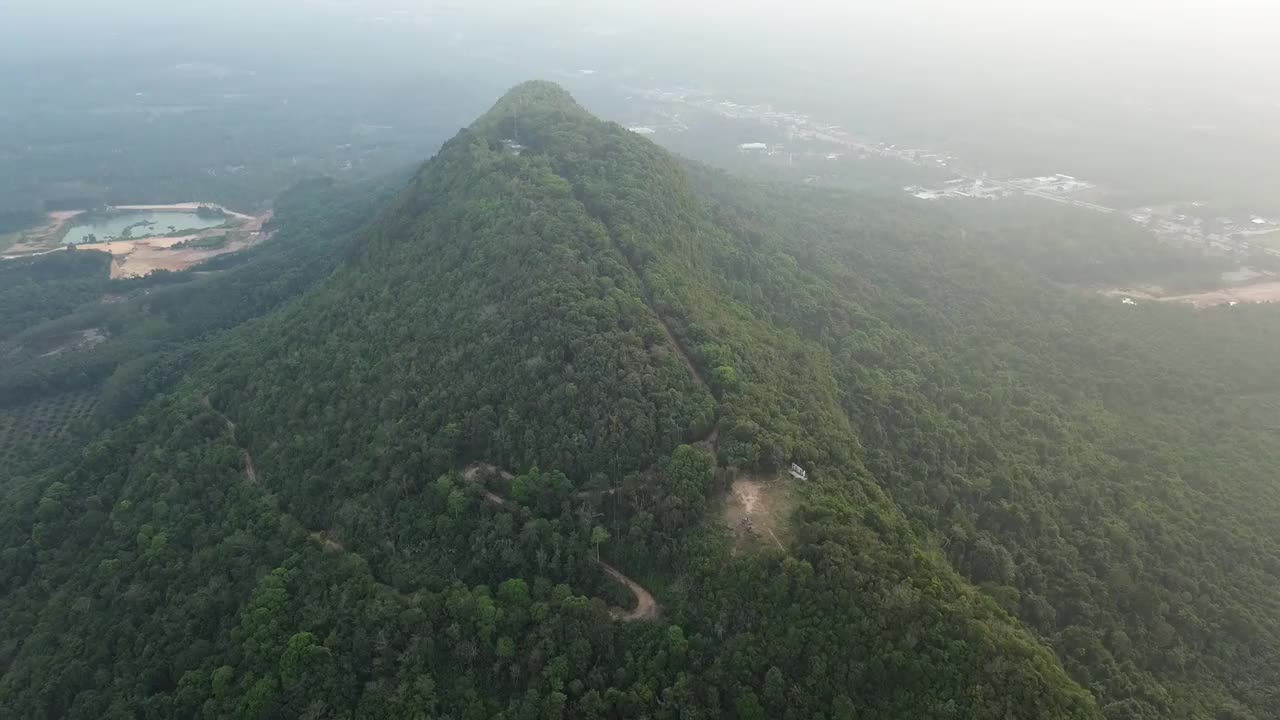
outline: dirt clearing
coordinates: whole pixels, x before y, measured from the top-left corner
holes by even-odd
[[[213,228],[197,234],[167,237],[155,237],[77,245],[79,249],[107,252],[112,255],[110,274],[112,279],[142,277],[156,270],[181,271],[214,257],[247,249],[267,239],[261,228],[271,219],[271,212],[257,218],[229,213],[242,220],[238,226]],[[185,243],[221,236],[227,235],[227,241],[219,247],[204,249],[178,246]],[[180,209],[186,206],[132,206],[119,209]]]
[[[1201,308],[1234,303],[1267,303],[1280,301],[1280,281],[1270,281],[1220,289],[1206,292],[1160,298],[1164,302],[1186,302]]]
[[[263,228],[272,216],[271,211],[257,217],[236,212],[216,204],[192,202],[168,205],[127,205],[111,208],[116,211],[195,212],[201,207],[211,207],[222,211],[231,220],[225,225],[193,234],[126,239],[76,245],[80,249],[106,252],[112,255],[110,275],[113,279],[141,277],[157,270],[182,271],[211,258],[247,249],[269,238]],[[29,257],[63,250],[60,240],[68,223],[85,211],[61,211],[47,214],[49,222],[43,227],[21,234],[19,240],[6,250],[3,259]],[[225,243],[205,243],[211,247],[177,247],[182,244],[215,238],[226,235]]]
[[[5,249],[4,259],[37,255],[62,249],[56,242],[64,227],[74,218],[80,215],[85,211],[57,211],[47,213],[47,224],[39,228],[15,234],[20,239]]]
[[[1102,291],[1102,295],[1138,302],[1177,302],[1190,304],[1198,308],[1206,308],[1224,305],[1280,302],[1280,280],[1270,280],[1262,282],[1250,282],[1201,292],[1175,295],[1167,295],[1162,288],[1154,286],[1143,286],[1135,288],[1113,289]]]
[[[184,203],[161,205],[129,205],[115,206],[117,210],[140,211],[159,211],[194,212],[201,207],[213,208],[221,211],[230,216],[243,220],[253,220],[253,216],[247,215],[233,211],[218,204],[211,203],[188,202]]]
[[[735,552],[763,546],[773,546],[785,552],[786,548],[779,535],[784,532],[786,514],[790,511],[787,482],[779,478],[765,479],[744,475],[733,480],[726,498],[722,517],[735,539]]]

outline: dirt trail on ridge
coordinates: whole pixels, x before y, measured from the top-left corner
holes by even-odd
[[[240,446],[240,451],[243,468],[246,478],[252,483],[258,483],[258,478],[255,464],[251,453],[247,448]],[[228,417],[212,406],[209,396],[205,395],[202,399],[202,405],[207,409],[222,419],[228,431],[231,433],[233,440],[236,440],[236,424]]]
[[[672,331],[667,321],[654,311],[654,315],[658,321],[668,345],[675,353],[685,367],[696,384],[706,391],[711,392],[709,385],[699,370],[692,361],[688,353]]]
[[[596,558],[594,562],[610,576],[628,588],[636,598],[636,607],[629,611],[618,608],[610,608],[611,616],[619,622],[654,621],[659,618],[659,606],[652,594],[639,584],[612,566]],[[464,480],[470,483],[479,483],[482,474],[496,474],[507,480],[514,479],[512,474],[491,464],[476,463],[467,467],[463,473]],[[500,507],[507,507],[508,503],[506,499],[486,489],[481,486],[483,495],[488,502]]]
[[[695,384],[714,397],[712,390],[703,373],[693,361],[690,354],[672,330],[667,320],[653,307],[648,298],[645,289],[644,277],[640,270],[610,232],[610,237],[617,251],[624,259],[641,287],[643,301],[658,322],[668,347],[674,352],[680,361],[684,365]],[[704,444],[714,459],[718,456],[718,442],[720,431],[721,419],[717,413],[714,423],[705,436],[694,444]]]

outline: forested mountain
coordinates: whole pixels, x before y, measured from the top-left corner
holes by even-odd
[[[1122,308],[1061,289],[1045,279],[907,206],[839,194],[749,185],[682,161],[619,126],[594,119],[554,84],[520,85],[424,166],[376,220],[361,227],[302,287],[219,324],[144,401],[122,403],[117,424],[59,466],[10,481],[0,515],[0,712],[9,717],[833,718],[1269,718],[1280,710],[1280,548],[1274,527],[1280,378],[1269,372],[1280,316],[1264,307],[1230,315],[1157,307]],[[763,543],[748,542],[723,520],[727,493],[746,478],[783,497]],[[1224,359],[1226,343],[1254,361]]]

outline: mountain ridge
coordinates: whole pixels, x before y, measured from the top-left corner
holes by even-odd
[[[554,247],[566,236],[560,224],[553,238],[538,225],[561,208],[584,223],[587,254],[559,254],[558,259],[602,264],[614,286],[638,290],[635,309],[643,315],[647,310],[662,328],[679,327],[674,337],[707,338],[683,310],[678,287],[669,282],[676,273],[701,266],[707,259],[698,239],[706,235],[708,223],[696,217],[699,207],[682,168],[660,148],[614,124],[597,121],[566,100],[568,96],[537,82],[514,89],[474,126],[460,133],[421,171],[408,192],[394,230],[378,227],[365,262],[416,267],[402,256],[406,237],[437,238],[432,261],[440,263],[442,248],[485,264],[491,259],[473,242],[490,228],[487,211],[509,206],[530,211],[527,223],[493,261],[507,263],[505,276],[533,266],[522,255],[548,243]],[[719,415],[733,424],[719,461],[732,465],[756,462],[758,422],[776,426],[776,421],[737,411],[730,404]],[[715,347],[704,347],[692,365],[715,368],[722,383],[716,393],[774,394],[777,390],[739,381],[732,365],[714,363]],[[667,524],[668,532],[698,517],[707,490],[694,488]],[[616,477],[626,467],[560,463],[571,485],[602,472]],[[888,507],[879,489],[864,480],[855,493],[865,501]],[[466,206],[455,216],[441,208],[460,187],[466,194]],[[514,149],[515,112],[510,113],[511,132],[507,132],[508,108],[520,107],[523,129],[520,149]],[[772,429],[776,442],[770,461],[781,465],[791,443]],[[858,444],[838,409],[827,411],[833,426],[846,428],[843,443]],[[844,456],[834,447],[799,458],[806,463]],[[557,299],[555,306],[539,308],[538,315],[554,315],[569,303]],[[506,294],[513,286],[503,277],[488,293]],[[480,460],[510,463],[490,452]],[[609,246],[624,263],[613,268]],[[649,347],[661,346],[660,336],[646,338]],[[630,469],[644,471],[653,463],[639,462]],[[514,463],[513,468],[530,468],[528,461]],[[806,412],[795,398],[796,411]]]
[[[1135,520],[1112,507],[1111,486],[1086,483],[1102,447],[1085,412],[1026,376],[1069,377],[1080,357],[1106,357],[1084,343],[1035,354],[1046,314],[1058,328],[1096,311],[1052,295],[1024,312],[992,298],[1032,298],[1043,290],[949,249],[947,233],[845,198],[822,205],[812,195],[775,197],[676,159],[646,139],[593,117],[553,83],[521,84],[443,147],[346,249],[346,260],[303,295],[228,334],[176,386],[58,470],[12,492],[1,513],[0,708],[12,716],[479,717],[788,717],[1147,718],[1228,706],[1241,717],[1262,717],[1268,697],[1222,666],[1184,678],[1161,664],[1192,646],[1144,641],[1199,605],[1132,579],[1139,616],[1100,613],[1121,566],[1100,554],[1158,553],[1168,545],[1120,533]],[[775,519],[787,542],[758,542],[722,519],[733,481],[748,477],[789,497]],[[606,568],[640,579],[663,606],[661,623],[616,624],[608,608],[635,602]],[[1268,628],[1240,620],[1223,640],[1265,687],[1268,639],[1237,645],[1239,628]],[[1114,403],[1165,386],[1138,354],[1105,361],[1138,379]],[[482,488],[466,476],[476,462],[510,468]],[[1251,559],[1222,583],[1259,588]],[[1109,544],[1093,543],[1085,507],[1107,524]],[[793,461],[809,473],[803,482],[782,474]]]

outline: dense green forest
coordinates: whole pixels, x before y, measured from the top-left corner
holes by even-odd
[[[0,403],[15,407],[90,387],[101,393],[92,441],[5,478],[0,532],[0,712],[9,717],[658,718],[1270,718],[1280,709],[1280,547],[1274,530],[1280,378],[1269,371],[1280,341],[1280,315],[1270,308],[1126,307],[1063,286],[1086,269],[1055,270],[1047,247],[1010,254],[1012,229],[976,221],[965,231],[907,201],[747,183],[677,159],[641,137],[592,117],[555,85],[532,82],[515,89],[409,179],[360,187],[308,182],[278,202],[278,238],[249,255],[215,260],[212,275],[150,278],[120,302],[15,325],[6,347],[101,325],[111,339],[48,361],[19,350],[0,378]],[[794,501],[777,544],[741,548],[717,511],[730,483],[747,476],[786,490]],[[629,622],[625,610],[643,598],[616,582],[616,567],[656,595],[659,620]],[[480,462],[513,474],[474,472]]]

